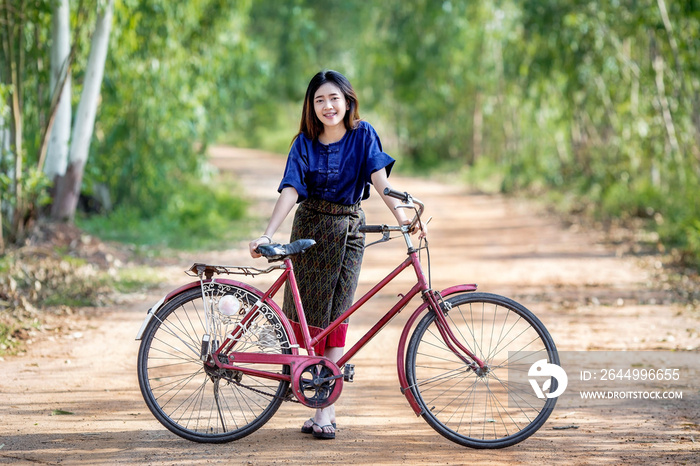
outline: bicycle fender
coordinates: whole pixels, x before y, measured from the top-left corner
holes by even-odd
[[[415,323],[428,308],[428,303],[424,302],[415,310],[406,323],[403,330],[399,341],[397,353],[397,368],[401,391],[406,397],[409,404],[418,417],[423,414],[423,410],[416,400],[409,386],[405,370],[406,344],[408,340],[409,334]],[[450,287],[443,290],[439,293],[442,297],[465,292],[472,292],[477,290],[477,284],[464,284]]]
[[[200,281],[195,281],[184,285],[172,291],[162,298],[153,306],[147,311],[147,315],[142,324],[136,336],[136,340],[141,340],[148,325],[154,316],[162,306],[178,294],[201,286]],[[290,344],[295,345],[297,344],[293,330],[286,316],[274,301],[269,300],[265,303],[272,308],[278,315],[290,339]],[[224,279],[207,279],[202,283],[209,283],[215,281],[222,284],[236,286],[244,289],[259,296],[265,295],[262,291],[245,283],[234,280]]]
[[[148,310],[146,318],[145,318],[137,335],[136,340],[141,340],[146,328],[158,310],[167,302],[177,295],[181,293],[200,286],[200,281],[195,281],[184,285],[170,292],[162,298],[153,306]],[[213,280],[204,280],[205,284]],[[219,280],[219,282],[224,282],[227,280]]]
[[[147,315],[142,324],[139,330],[135,339],[138,341],[142,339],[144,332],[151,320],[156,311],[160,308],[167,298],[165,296],[159,300],[156,304],[147,311]]]

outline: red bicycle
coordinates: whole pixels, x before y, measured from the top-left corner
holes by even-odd
[[[408,194],[390,190],[386,193],[403,201],[399,207],[416,211],[411,226],[365,225],[363,232],[383,234],[378,243],[403,236],[408,257],[315,338],[310,336],[298,290],[291,258],[314,246],[313,240],[299,240],[287,245],[264,245],[258,249],[273,265],[264,270],[252,267],[195,264],[186,272],[199,279],[170,292],[150,309],[139,333],[138,378],[142,394],[153,415],[170,431],[192,441],[214,443],[233,441],[255,432],[273,416],[283,401],[297,401],[311,408],[321,408],[336,402],[345,382],[353,382],[354,366],[348,361],[419,293],[423,299],[408,320],[398,342],[397,364],[399,384],[412,409],[440,434],[457,444],[477,448],[502,448],[518,443],[533,434],[544,424],[555,406],[556,398],[538,398],[530,385],[518,381],[514,374],[526,375],[530,365],[523,356],[535,354],[553,364],[560,364],[553,338],[537,317],[519,303],[499,295],[477,292],[474,284],[456,285],[440,291],[431,289],[420,262],[419,251],[428,249],[427,240],[414,247],[409,233],[424,211],[424,204]],[[314,353],[314,345],[349,317],[404,270],[413,268],[417,281],[375,325],[335,363]],[[273,298],[285,283],[291,287],[304,340],[297,341],[289,321]],[[230,274],[252,276],[281,270],[281,276],[264,292],[244,282],[218,277]],[[547,383],[556,388],[554,377]]]

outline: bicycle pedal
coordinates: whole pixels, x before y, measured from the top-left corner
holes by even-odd
[[[355,366],[352,364],[345,364],[344,367],[344,376],[343,374],[344,381],[349,382],[353,382],[355,372],[354,369]]]

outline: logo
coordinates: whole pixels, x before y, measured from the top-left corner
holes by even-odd
[[[547,363],[547,359],[541,359],[533,364],[528,371],[528,376],[533,377],[549,377],[540,387],[536,379],[528,379],[538,398],[555,398],[561,395],[566,389],[568,382],[568,378],[566,373],[559,365]],[[552,377],[556,382],[556,390],[553,392],[549,392],[552,384]]]

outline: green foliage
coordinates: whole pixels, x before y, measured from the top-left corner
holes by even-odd
[[[543,135],[540,140],[546,150],[537,153],[538,163],[532,163],[528,150],[516,156],[530,166],[540,166],[526,179],[511,186],[528,188],[542,182],[545,188],[565,189],[590,202],[598,216],[627,219],[650,218],[649,227],[658,232],[661,243],[693,257],[692,226],[700,214],[695,201],[700,195],[697,181],[699,174],[700,102],[697,98],[700,82],[692,78],[697,72],[697,41],[700,31],[700,11],[695,4],[646,0],[642,2],[523,1],[520,17],[522,24],[521,43],[531,44],[520,57],[520,65],[529,95],[536,99],[540,113],[546,112],[550,118],[537,120],[538,126],[550,129],[555,137]],[[537,131],[528,124],[528,131]]]
[[[189,180],[179,187],[179,190],[171,195],[166,206],[162,209],[144,213],[143,209],[126,206],[120,206],[107,216],[94,216],[78,219],[78,226],[103,239],[130,243],[140,246],[155,246],[163,248],[189,249],[208,248],[224,248],[248,234],[248,225],[245,219],[246,204],[230,185],[223,184],[219,185]]]
[[[37,211],[51,202],[48,190],[51,184],[43,172],[39,171],[36,167],[31,166],[24,172],[24,176],[17,181],[13,177],[8,175],[9,170],[6,172],[0,172],[0,204],[2,204],[4,210],[13,211],[16,207],[16,200],[14,186],[15,183],[19,183],[22,194],[25,207],[25,216],[28,218],[35,218]],[[10,233],[7,237],[11,240],[16,240],[22,238],[16,238],[11,226],[12,219],[2,215],[2,225],[3,231]]]
[[[163,0],[122,2],[117,8],[99,118],[98,138],[95,145],[95,161],[86,173],[86,184],[102,183],[108,186],[115,206],[145,216],[168,207],[183,185],[204,177],[206,144],[222,131],[246,123],[246,100],[259,94],[259,68],[249,44],[242,32],[247,16],[248,3],[238,2],[234,5],[217,1],[172,2]],[[193,213],[209,215],[202,211]]]
[[[684,232],[686,236],[686,240],[688,245],[688,252],[692,255],[689,259],[689,263],[700,263],[700,220],[696,217],[691,220],[689,225],[685,226]]]
[[[155,272],[154,267],[138,266],[120,267],[116,272],[116,277],[113,277],[112,283],[115,289],[122,293],[142,292],[149,289],[154,288],[164,282],[164,278]]]
[[[45,328],[49,314],[60,320],[63,315],[70,314],[73,307],[100,306],[110,301],[110,295],[114,289],[122,293],[141,292],[160,284],[163,279],[153,268],[134,265],[125,265],[117,268],[110,265],[102,268],[74,254],[82,254],[89,240],[69,238],[70,244],[65,246],[56,245],[52,248],[50,241],[37,247],[31,246],[13,250],[0,258],[0,345],[0,354],[15,354],[22,349],[24,341],[31,337],[31,332],[40,331]],[[45,226],[49,232],[53,227],[61,230],[61,226]]]
[[[256,2],[251,10],[251,38],[264,34],[271,51],[262,56],[270,61],[279,90],[272,88],[270,101],[300,100],[306,81],[316,68],[303,72],[305,66],[321,63],[317,68],[338,66],[356,85],[364,115],[369,109],[389,151],[402,158],[399,165],[416,173],[442,168],[455,172],[467,166],[469,182],[491,190],[553,193],[564,203],[598,218],[645,219],[666,246],[679,249],[686,258],[695,255],[695,222],[700,216],[695,204],[700,196],[700,98],[698,53],[700,13],[696,2],[535,0],[487,2],[407,0],[388,0],[379,5],[364,1],[323,2],[296,0],[276,11],[271,2]]]
[[[44,319],[42,313],[67,311],[72,307],[95,306],[103,303],[109,290],[110,279],[105,272],[81,259],[68,255],[59,248],[53,249],[46,247],[35,248],[30,247],[11,251],[0,258],[0,336],[0,354],[8,353],[13,354],[21,348],[23,340],[29,338],[28,331],[41,326]]]
[[[361,113],[378,128],[386,151],[400,158],[399,166],[423,173],[437,168],[466,173],[468,181],[506,192],[552,193],[563,202],[602,218],[646,219],[664,244],[688,258],[696,257],[700,162],[700,49],[700,11],[697,2],[671,2],[667,0],[502,0],[495,2],[407,0],[389,0],[379,3],[360,0],[267,0],[226,2],[222,0],[122,0],[117,3],[100,110],[85,179],[86,191],[99,184],[108,187],[115,209],[109,218],[129,240],[128,230],[182,231],[198,238],[232,215],[183,193],[206,181],[206,145],[216,140],[285,152],[297,128],[305,86],[312,75],[322,68],[335,68],[348,76],[359,94]],[[28,68],[25,97],[29,153],[35,149],[48,76],[40,61],[46,57],[50,14],[47,1],[36,3],[25,33]],[[78,37],[80,45],[74,71],[79,84],[90,32],[85,27]],[[104,220],[90,219],[85,224],[118,237]],[[145,243],[175,244],[155,232]],[[80,23],[77,12],[73,11],[74,28]]]
[[[7,354],[14,354],[17,348],[20,344],[19,340],[13,336],[23,327],[17,321],[4,321],[0,320],[0,355]]]

